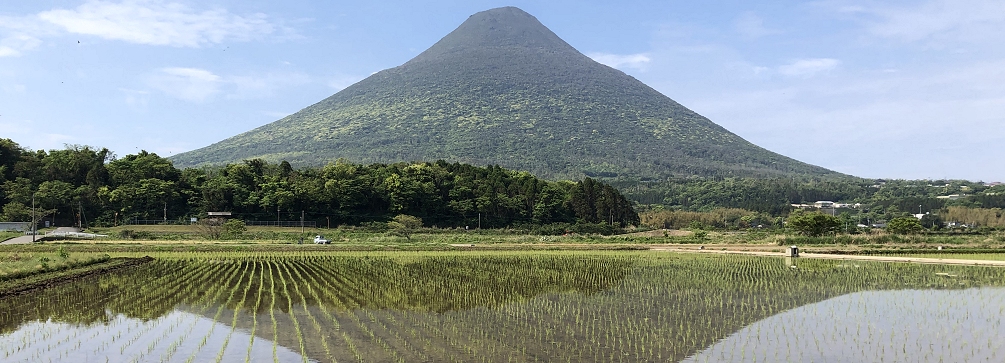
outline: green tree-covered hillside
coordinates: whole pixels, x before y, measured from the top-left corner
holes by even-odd
[[[681,176],[827,176],[840,174],[785,157],[752,144],[622,72],[597,63],[571,47],[532,16],[514,7],[479,12],[423,53],[403,65],[377,73],[295,114],[204,148],[172,157],[177,166],[219,165],[257,158],[272,162],[287,160],[296,165],[323,165],[340,157],[358,163],[442,160],[480,165],[499,165],[549,178],[580,178],[584,176],[627,176],[650,177]]]

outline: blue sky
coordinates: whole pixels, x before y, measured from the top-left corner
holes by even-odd
[[[371,2],[222,0],[75,1],[11,2],[0,4],[0,135],[33,149],[55,149],[71,143],[107,147],[122,156],[144,149],[166,156],[198,148],[265,124],[314,103],[379,70],[400,65],[437,41],[475,12],[501,6],[515,5],[530,13],[581,52],[629,74],[755,144],[796,159],[857,176],[881,178],[953,178],[1005,182],[1005,2],[998,0],[860,1],[542,1],[379,1]]]

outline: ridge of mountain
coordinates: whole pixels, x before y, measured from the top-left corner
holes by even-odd
[[[669,176],[837,176],[842,174],[785,157],[752,144],[621,71],[596,62],[573,48],[531,15],[513,6],[477,12],[431,47],[399,67],[383,70],[287,117],[211,145],[170,158],[179,166],[223,164],[257,157],[274,162],[286,160],[296,165],[319,165],[341,158],[363,163],[443,160],[481,165],[496,164],[550,178],[578,178],[588,176],[664,177]]]

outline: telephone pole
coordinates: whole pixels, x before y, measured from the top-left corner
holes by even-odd
[[[37,228],[36,216],[35,211],[35,197],[33,193],[32,198],[32,225],[31,229],[32,233],[32,243],[36,242]]]

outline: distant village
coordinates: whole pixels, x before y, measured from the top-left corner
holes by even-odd
[[[866,206],[860,203],[843,203],[831,201],[817,201],[811,204],[790,204],[794,208],[804,210],[815,210],[825,214],[835,216],[839,213],[838,210],[857,210],[861,211]],[[969,196],[965,193],[960,193],[956,194],[952,194],[936,196],[937,199],[948,200],[958,200]],[[886,221],[879,220],[869,225],[859,223],[856,227],[863,228],[886,228]],[[951,228],[969,228],[967,224],[955,221],[944,221],[944,227]],[[910,214],[921,221],[931,211],[922,213],[919,209],[919,213]],[[993,187],[1001,185],[1005,185],[1003,182],[992,182],[983,184],[987,187]],[[878,189],[885,182],[879,179],[878,184],[871,186]],[[961,190],[966,191],[970,189],[968,186],[960,186]],[[941,185],[930,185],[930,187],[944,187]],[[986,195],[996,195],[999,193],[986,193]],[[946,183],[945,188],[951,185]]]

